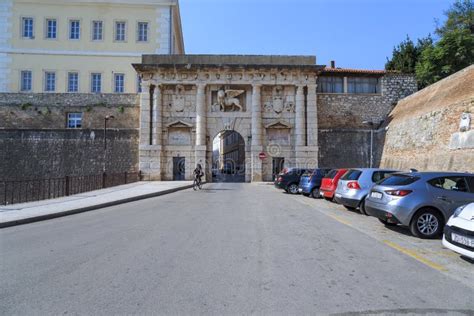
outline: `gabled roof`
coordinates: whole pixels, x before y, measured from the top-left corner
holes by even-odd
[[[192,128],[193,126],[192,124],[185,122],[181,120],[177,120],[170,123],[166,124],[166,127],[177,127]]]
[[[265,124],[265,128],[291,128],[291,126],[290,124],[283,121],[276,121],[266,125]]]

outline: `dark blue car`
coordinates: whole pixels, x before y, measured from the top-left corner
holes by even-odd
[[[332,169],[318,168],[303,174],[300,179],[298,192],[306,196],[310,196],[314,198],[320,198],[320,189],[322,178]]]

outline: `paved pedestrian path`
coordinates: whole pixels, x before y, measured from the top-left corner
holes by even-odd
[[[3,206],[0,206],[0,228],[17,225],[69,215],[133,201],[157,196],[174,192],[192,187],[192,181],[152,181],[148,182],[138,182],[109,188],[87,192],[71,196],[47,200]]]

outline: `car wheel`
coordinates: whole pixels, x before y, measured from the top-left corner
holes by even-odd
[[[298,185],[296,184],[290,184],[288,187],[288,192],[291,194],[297,194],[298,192]]]
[[[320,197],[320,190],[317,188],[316,188],[312,190],[311,193],[311,197],[317,199],[321,198]]]
[[[378,219],[380,222],[386,226],[397,226],[397,223],[388,222],[388,221],[382,219]]]
[[[410,230],[413,235],[420,238],[425,239],[432,239],[436,238],[441,235],[444,226],[443,219],[439,212],[433,209],[429,208],[425,208],[418,211],[412,219],[410,225]]]
[[[368,215],[365,209],[365,197],[361,202],[359,206],[359,210],[361,214],[366,215]]]

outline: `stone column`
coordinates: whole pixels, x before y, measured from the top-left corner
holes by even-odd
[[[143,180],[161,180],[161,159],[162,155],[161,140],[161,131],[162,127],[161,118],[161,96],[159,88],[154,87],[152,111],[150,116],[150,84],[147,80],[142,83],[142,92],[140,95],[140,131],[139,135],[140,139],[139,146],[139,170],[142,172]],[[152,122],[152,129],[150,132],[150,122]]]
[[[296,96],[295,132],[296,139],[295,150],[296,166],[303,168],[314,168],[318,166],[317,121],[317,107],[316,84],[308,84],[307,88],[306,107],[306,114],[305,111],[305,105],[304,86],[298,86]]]
[[[195,151],[195,164],[201,164],[204,174],[207,174],[206,170],[207,165],[206,158],[206,138],[207,122],[206,118],[207,114],[206,100],[206,96],[205,91],[207,85],[200,83],[196,85],[197,90],[196,93],[196,128]],[[203,180],[205,180],[205,176],[204,176]]]
[[[142,81],[141,86],[142,91],[140,94],[140,131],[139,135],[140,139],[140,144],[150,144],[150,139],[149,137],[150,133],[149,129],[150,119],[150,83],[147,81]]]
[[[297,88],[295,102],[296,102],[295,107],[295,130],[296,142],[296,146],[305,146],[305,138],[306,134],[305,127],[305,120],[304,97],[304,86],[300,85]]]
[[[153,123],[152,138],[152,145],[162,145],[162,100],[161,87],[158,85],[154,86],[153,99],[153,103],[152,119]]]
[[[256,182],[262,181],[262,162],[259,158],[259,153],[263,151],[262,140],[263,135],[262,128],[262,120],[261,97],[261,85],[255,83],[252,87],[252,126],[251,157],[252,166],[251,181]]]
[[[308,90],[307,99],[307,121],[308,119],[307,126],[308,130],[307,133],[308,139],[307,146],[318,146],[318,124],[317,101],[317,97],[316,92],[317,84],[310,84],[306,86]]]

